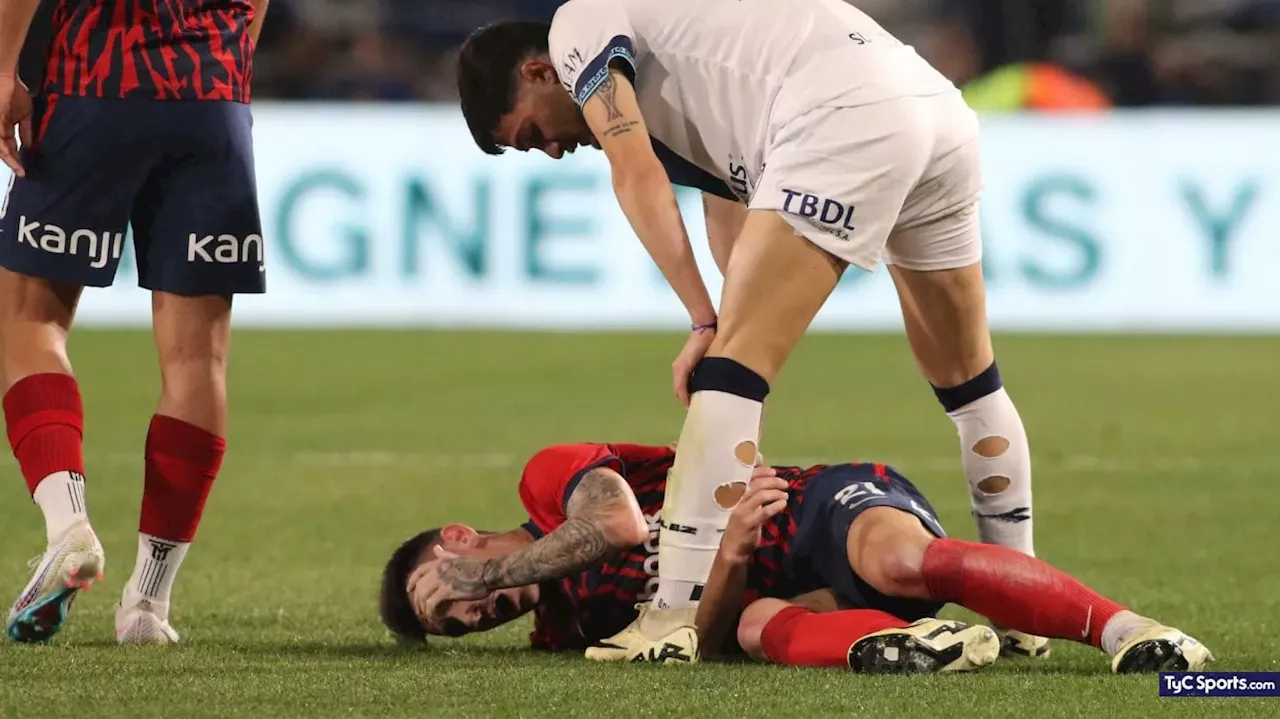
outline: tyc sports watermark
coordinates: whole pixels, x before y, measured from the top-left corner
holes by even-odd
[[[1280,672],[1180,672],[1178,673],[1160,673],[1159,678],[1159,697],[1280,697]]]

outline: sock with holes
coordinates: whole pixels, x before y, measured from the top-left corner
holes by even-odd
[[[755,372],[730,358],[704,358],[694,370],[689,383],[691,402],[664,493],[658,563],[659,583],[653,600],[657,608],[680,608],[695,605],[710,572],[730,512],[750,480],[757,453],[764,400],[769,391],[768,383]]]
[[[993,362],[987,370],[960,386],[949,388],[934,388],[936,396],[957,428],[961,445],[962,465],[971,489],[971,504],[982,542],[1008,547],[1034,557],[1030,452],[1026,433],[1017,410],[1002,384],[997,365]]]

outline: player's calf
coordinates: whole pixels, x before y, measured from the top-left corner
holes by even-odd
[[[745,490],[757,455],[764,403],[774,378],[839,279],[840,271],[831,257],[801,237],[776,211],[749,211],[728,263],[717,333],[704,359],[695,367],[688,384],[691,399],[665,495],[659,564],[660,581],[654,604],[678,607],[694,600],[709,572],[730,511]]]
[[[769,391],[768,383],[752,370],[728,358],[712,357],[701,360],[688,383],[692,398],[665,491],[662,531],[659,540],[660,581],[654,600],[656,609],[680,609],[695,604],[710,572],[729,514],[748,485],[758,452],[758,438],[764,401]]]
[[[957,428],[961,447],[961,462],[969,482],[972,510],[977,521],[980,539],[984,542],[1008,547],[1034,556],[1031,504],[1031,463],[1028,439],[1018,412],[1003,386],[997,365],[994,360],[984,371],[961,384],[945,388],[934,385],[935,395]]]
[[[1114,658],[1113,669],[1118,672],[1201,669],[1212,657],[1207,648],[1184,633],[1132,612],[1096,592],[1074,578],[1040,560],[1008,548],[949,539],[937,539],[930,542],[922,557],[919,571],[932,598],[957,603],[1008,628],[1038,636],[1065,639],[1099,648]]]
[[[33,500],[43,512],[46,526],[46,550],[33,564],[33,576],[11,608],[6,623],[9,638],[23,642],[47,642],[62,628],[78,590],[87,589],[104,574],[105,553],[88,522],[82,445],[83,407],[78,385],[71,373],[64,346],[80,289],[0,270],[0,351],[5,374],[4,414],[9,443]]]
[[[878,592],[887,596],[911,599],[931,599],[959,604],[1003,626],[1030,636],[1062,638],[1100,648],[1116,659],[1116,667],[1176,666],[1183,659],[1191,666],[1202,665],[1207,656],[1198,655],[1198,644],[1185,635],[1129,611],[1043,561],[1004,547],[933,537],[913,514],[891,507],[875,507],[858,514],[847,535],[847,552],[852,570]],[[1122,654],[1130,658],[1121,663]]]
[[[178,635],[169,624],[169,610],[174,581],[197,532],[206,503],[225,454],[226,394],[226,361],[229,342],[230,301],[218,296],[188,298],[158,293],[155,302],[155,327],[163,381],[161,401],[148,429],[145,451],[145,480],[139,524],[137,561],[116,613],[117,639],[126,644],[166,644],[178,641]]]
[[[1022,420],[1003,386],[992,345],[986,313],[985,285],[978,255],[980,232],[976,208],[969,207],[926,226],[909,230],[894,239],[901,245],[890,271],[899,295],[907,335],[921,372],[930,383],[940,403],[957,428],[961,447],[961,462],[970,487],[971,503],[982,541],[1002,545],[1033,555],[1030,451]],[[958,245],[952,261],[939,265],[913,253],[950,238],[971,239]]]

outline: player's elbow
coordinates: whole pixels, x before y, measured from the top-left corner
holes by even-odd
[[[612,549],[627,549],[645,543],[648,539],[649,533],[647,525],[638,509],[630,509],[626,511],[617,511],[602,520],[601,525],[602,534]]]
[[[653,197],[656,192],[670,188],[670,182],[665,169],[654,154],[636,152],[626,157],[611,161],[612,170],[611,174],[613,189],[620,200],[624,201],[629,198]]]

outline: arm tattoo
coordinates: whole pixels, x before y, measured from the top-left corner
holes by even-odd
[[[612,122],[620,118],[622,114],[617,105],[616,90],[617,92],[617,84],[613,77],[612,72],[608,72],[604,81],[600,86],[599,93],[607,111],[607,121]]]
[[[483,574],[484,585],[490,589],[520,586],[565,577],[604,558],[610,552],[610,545],[597,520],[628,505],[627,489],[621,485],[617,474],[599,470],[591,470],[583,478],[569,499],[566,510],[569,517],[562,525],[543,538],[514,553],[485,563]]]
[[[638,121],[632,120],[620,121],[624,117],[618,106],[617,99],[617,89],[618,85],[611,71],[599,88],[597,93],[607,112],[606,122],[612,123],[603,133],[606,137],[612,137],[629,132],[635,127],[639,125]]]

